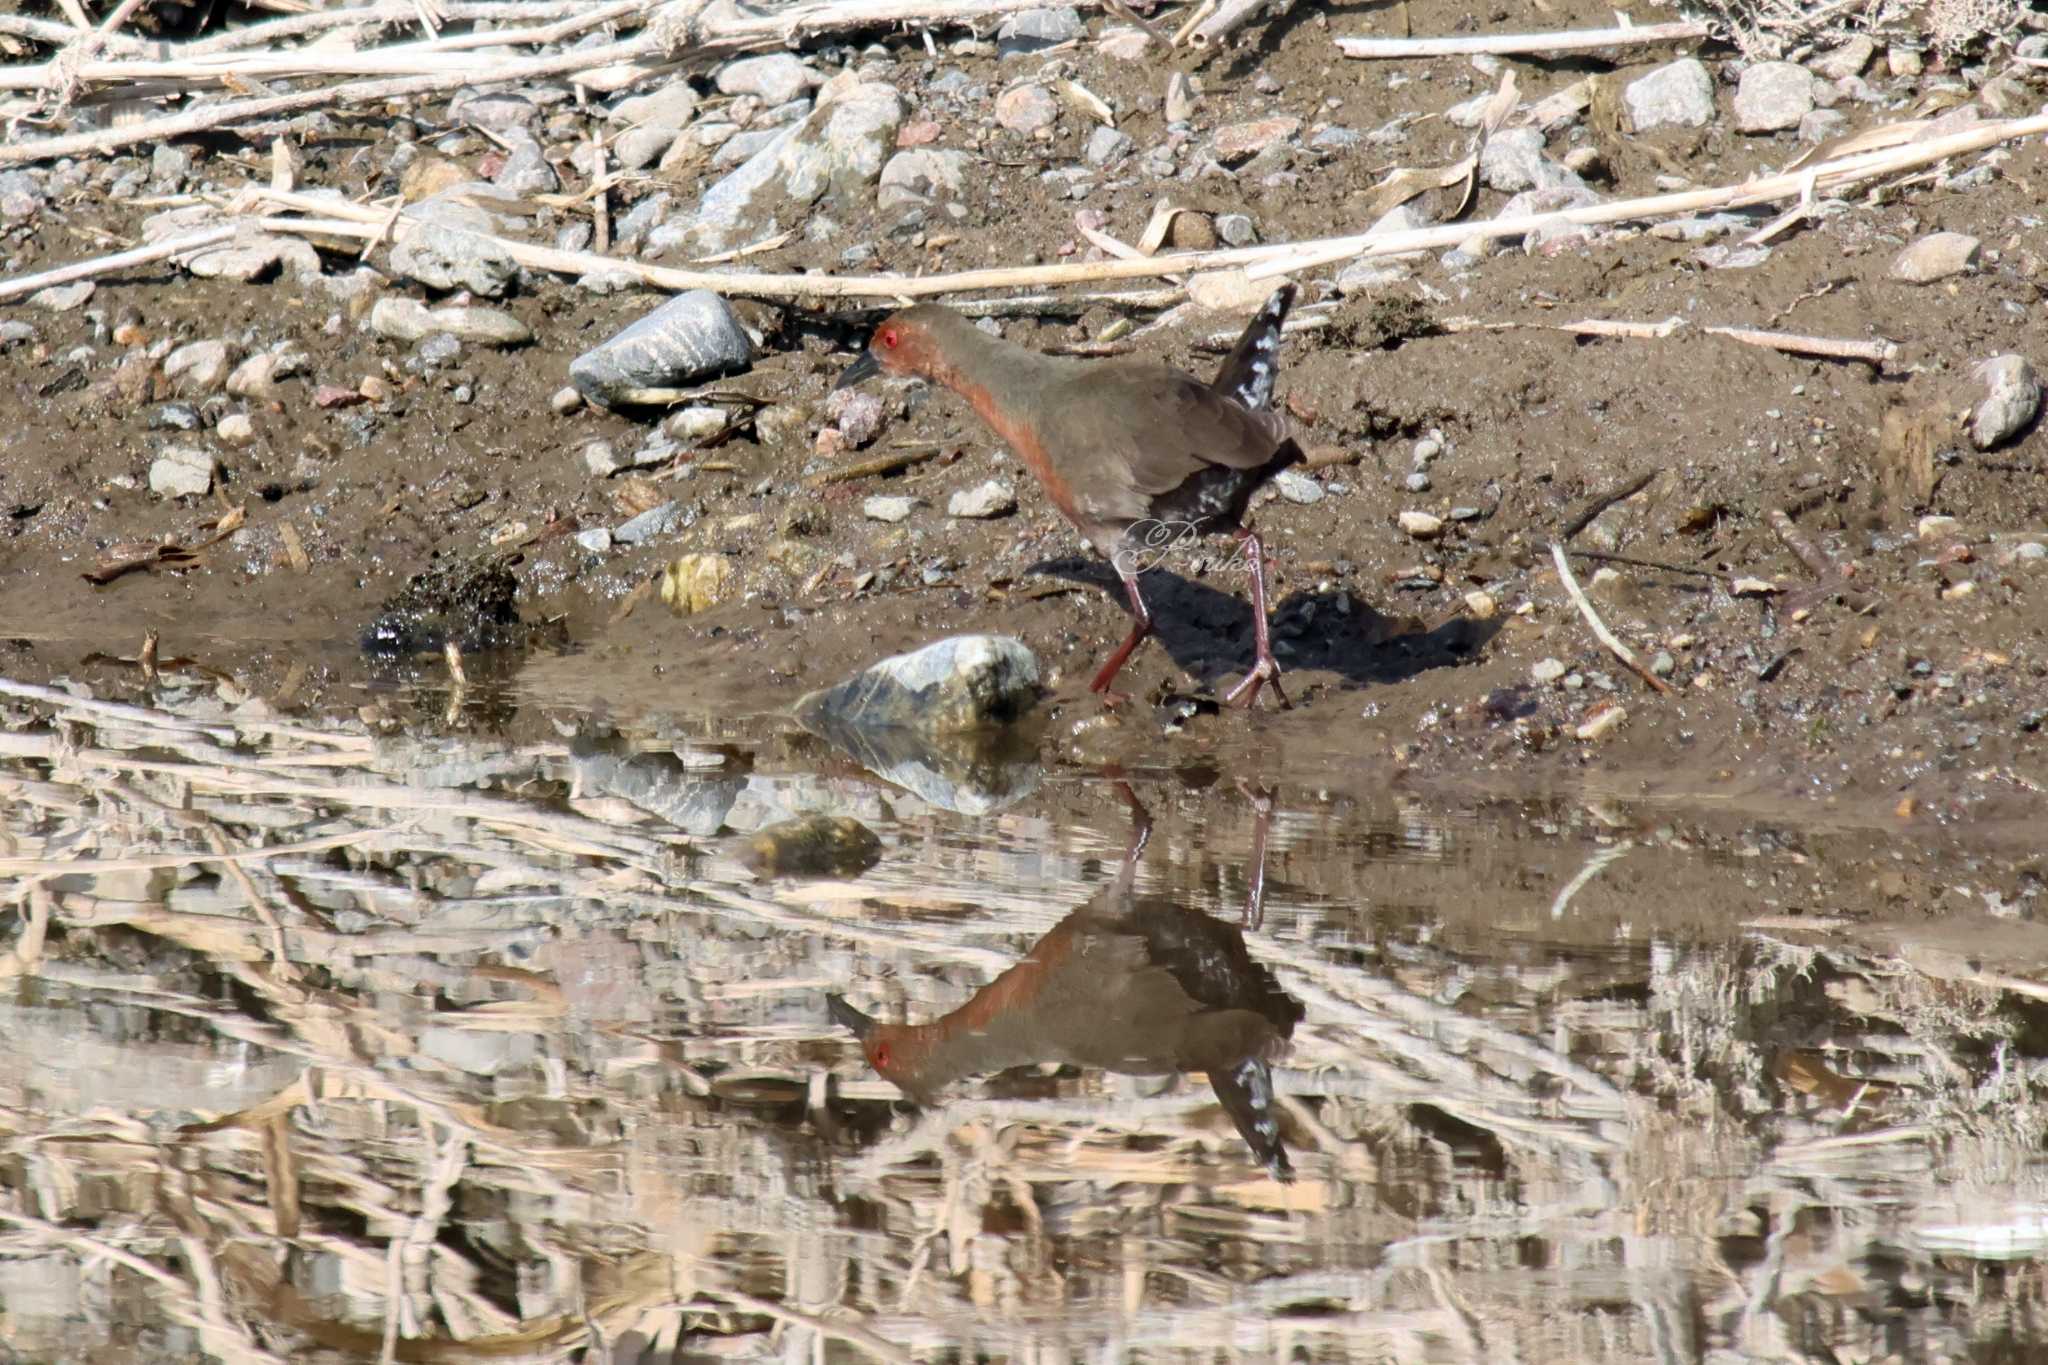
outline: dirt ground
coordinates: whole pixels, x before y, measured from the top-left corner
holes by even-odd
[[[2039,141],[1989,156],[1990,177],[1918,176],[1781,237],[1761,266],[1708,270],[1691,243],[1631,229],[1534,256],[1512,247],[1455,274],[1430,256],[1388,289],[1333,301],[1329,326],[1290,338],[1280,392],[1305,446],[1343,448],[1312,506],[1272,499],[1254,513],[1275,555],[1275,631],[1296,710],[1202,716],[1168,736],[1148,700],[1222,684],[1248,659],[1251,623],[1242,578],[1178,560],[1147,585],[1162,630],[1124,677],[1141,702],[1110,712],[1082,689],[1128,622],[1110,576],[961,402],[885,387],[891,418],[878,443],[940,443],[946,453],[897,476],[806,488],[824,398],[860,332],[815,309],[746,304],[779,345],[721,388],[805,409],[802,427],[702,452],[658,486],[696,511],[692,525],[660,543],[593,554],[561,534],[531,546],[518,570],[525,619],[557,618],[568,643],[507,662],[518,702],[726,719],[765,715],[881,654],[965,630],[1014,632],[1040,653],[1056,689],[1047,756],[1088,763],[1199,751],[1268,766],[1380,766],[1416,781],[1473,790],[1587,780],[1619,792],[1781,802],[1905,828],[1929,821],[2030,847],[2048,780],[2048,564],[2013,552],[2048,530],[2042,432],[1985,455],[1954,435],[1953,414],[1976,363],[2002,351],[2045,359]],[[592,296],[562,280],[508,301],[539,340],[509,354],[469,349],[454,370],[408,379],[404,346],[372,337],[318,291],[141,272],[104,282],[86,311],[30,314],[39,339],[0,352],[15,433],[0,478],[0,671],[142,691],[133,669],[88,655],[133,655],[144,636],[292,709],[356,708],[393,676],[360,658],[361,631],[411,573],[542,529],[619,524],[618,483],[592,477],[578,451],[592,437],[637,445],[653,417],[550,410],[570,359],[651,307],[649,295]],[[313,365],[275,404],[227,404],[255,417],[256,442],[225,454],[222,490],[248,524],[194,568],[91,584],[81,573],[114,547],[186,536],[218,508],[149,494],[156,405],[123,403],[103,382],[119,349],[94,334],[93,314],[159,336],[296,343]],[[835,270],[848,240],[874,240],[877,268],[911,271],[1052,258],[1076,239],[1073,202],[1046,193],[1039,171],[1079,160],[1089,124],[1065,113],[1049,146],[961,120],[922,92],[951,66],[997,90],[1020,69],[887,36],[887,76],[950,147],[978,138],[986,163],[954,242],[913,246],[879,216],[822,245],[802,240],[749,262],[768,270]],[[1367,64],[1338,57],[1333,33],[1391,30],[1381,10],[1307,7],[1203,70],[1198,130],[1279,113],[1368,133],[1406,115],[1436,115],[1493,85],[1466,60]],[[1212,178],[1166,187],[1217,213],[1248,212],[1268,242],[1360,230],[1369,189],[1391,164],[1441,166],[1462,156],[1468,133],[1427,116],[1388,146],[1296,154],[1283,189]],[[1612,153],[1603,195],[1649,194],[1659,173],[1719,185],[1790,161],[1795,139],[1734,132],[1725,86],[1710,128],[1647,133]],[[1673,694],[1656,695],[1602,651],[1560,590],[1546,544],[1588,498],[1654,471],[1647,488],[1603,513],[1573,545],[1668,567],[1621,563],[1591,592],[1609,624],[1648,657],[1668,653]],[[1688,331],[1671,339],[1583,339],[1548,329],[1455,330],[1456,319],[1518,323],[1669,318],[1899,343],[1887,367],[1798,358]],[[80,195],[5,244],[13,271],[39,270],[132,239],[141,211]],[[1140,149],[1163,138],[1163,65],[1114,59],[1087,42],[1066,55],[1076,79],[1115,105]],[[386,123],[358,115],[307,149],[310,181],[376,191],[395,145]],[[724,553],[738,573],[723,605],[685,619],[633,591],[691,550]],[[1981,237],[1980,268],[1931,286],[1888,278],[1897,250],[1935,228]],[[1526,99],[1604,70],[1626,82],[1673,55],[1647,48],[1622,59],[1516,63]],[[1932,493],[1903,490],[1880,435],[1889,411],[1916,422],[1934,448]],[[1135,238],[1163,186],[1136,177],[1088,197],[1115,236]],[[988,522],[947,518],[946,497],[995,475],[1018,487],[1019,512]],[[1854,128],[1905,116],[1954,75],[1886,78],[1884,106],[1845,106]],[[1049,349],[1093,337],[1115,314],[1097,305],[1078,320],[1009,321],[1009,338]],[[1772,532],[1777,508],[1852,576],[1831,596]],[[1199,340],[1240,320],[1221,316],[1140,346],[1198,371],[1217,363]],[[310,385],[394,376],[387,402],[332,411],[314,405]],[[230,185],[255,167],[245,143],[204,139],[198,177]],[[910,493],[927,504],[900,526],[866,519],[863,498]],[[1416,33],[1458,32],[1463,7],[1417,0],[1408,16]],[[1548,5],[1543,28],[1610,23],[1605,6]],[[1406,487],[1417,440],[1442,440],[1426,492]],[[1440,539],[1417,541],[1395,524],[1410,509],[1448,517]],[[1597,740],[1575,732],[1613,700],[1627,719]],[[1737,576],[1773,581],[1775,595],[1731,596]],[[1955,529],[1921,539],[1926,514],[1955,517]],[[1568,666],[1563,682],[1531,681],[1547,658]],[[438,662],[400,677],[439,688]],[[1483,190],[1474,216],[1491,215],[1506,196]],[[1475,619],[1472,592],[1492,596],[1498,613]],[[1537,27],[1519,10],[1488,25]],[[309,563],[292,566],[286,526]]]

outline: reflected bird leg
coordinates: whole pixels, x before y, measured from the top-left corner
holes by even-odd
[[[1271,794],[1253,788],[1240,778],[1238,787],[1251,803],[1255,815],[1248,875],[1247,899],[1242,915],[1242,926],[1250,931],[1262,928],[1266,872],[1265,867],[1273,804]]]

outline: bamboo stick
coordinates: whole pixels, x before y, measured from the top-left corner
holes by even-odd
[[[225,224],[156,243],[59,267],[33,275],[0,282],[0,302],[27,296],[41,289],[81,279],[95,278],[137,265],[152,263],[229,240],[237,230],[233,224]]]
[[[1702,209],[1767,201],[1800,192],[1811,176],[1838,186],[1905,170],[2048,131],[2048,115],[1985,124],[1960,132],[1716,189],[1661,195],[1582,208],[1385,233],[1118,260],[1023,267],[1002,267],[916,277],[730,273],[684,270],[494,238],[519,264],[576,276],[599,270],[629,272],[655,287],[680,291],[696,289],[759,297],[806,297],[826,299],[925,297],[968,291],[1031,288],[1145,278],[1226,267],[1243,267],[1252,279],[1292,273],[1356,257],[1374,257],[1450,246],[1476,236],[1515,236],[1558,223],[1599,224],[1698,212]],[[359,224],[382,218],[376,211],[307,196],[253,190],[256,201],[329,217],[321,223],[274,217],[260,220],[270,230],[360,237]]]
[[[1675,22],[1663,24],[1531,34],[1494,34],[1474,37],[1400,38],[1342,37],[1335,39],[1344,56],[1359,59],[1405,59],[1481,55],[1552,54],[1689,41],[1713,36],[1712,25],[1699,22]]]

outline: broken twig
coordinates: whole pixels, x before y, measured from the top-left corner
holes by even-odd
[[[1630,649],[1614,636],[1599,616],[1572,574],[1562,542],[1553,542],[1551,547],[1553,559],[1559,578],[1567,593],[1602,645],[1654,690],[1669,696],[1674,690],[1641,663]]]
[[[1665,24],[1530,34],[1494,34],[1477,37],[1443,38],[1398,38],[1340,37],[1336,41],[1344,56],[1361,59],[1403,59],[1487,55],[1550,54],[1689,41],[1711,36],[1711,25],[1698,22],[1674,22]]]

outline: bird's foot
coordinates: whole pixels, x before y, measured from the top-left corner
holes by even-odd
[[[1248,709],[1255,706],[1262,687],[1270,686],[1282,709],[1293,709],[1280,682],[1280,668],[1276,660],[1268,653],[1260,656],[1248,673],[1225,697],[1226,704],[1241,705]]]

